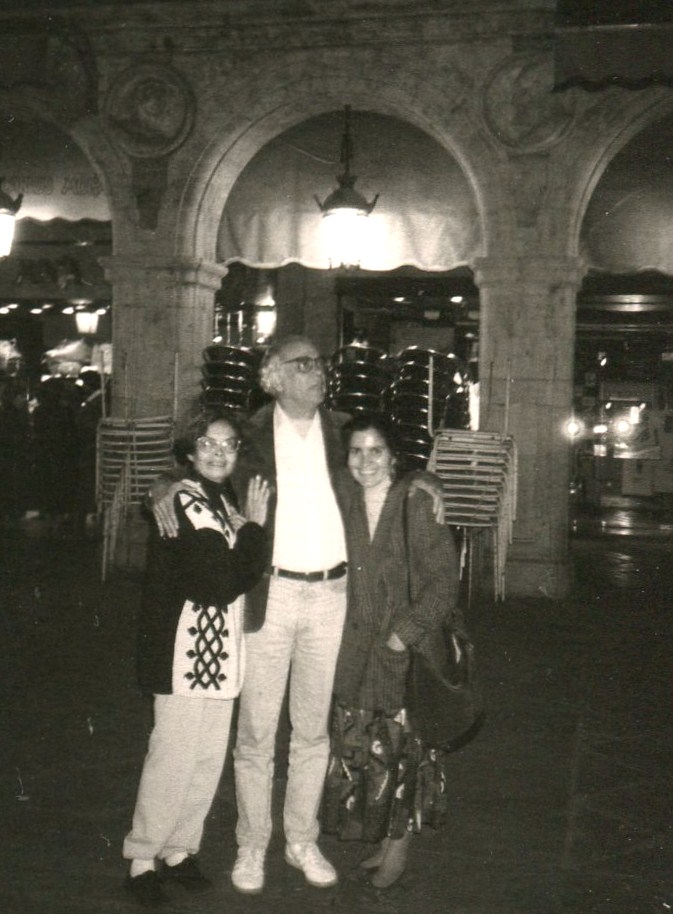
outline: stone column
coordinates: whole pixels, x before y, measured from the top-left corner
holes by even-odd
[[[105,260],[106,275],[113,287],[113,383],[112,414],[117,417],[139,418],[168,414],[179,420],[194,413],[198,406],[203,348],[212,340],[214,327],[214,295],[227,271],[223,265],[184,258],[171,259],[147,256],[113,256]]]
[[[476,263],[475,277],[480,290],[480,429],[512,434],[518,447],[518,505],[513,544],[509,547],[506,580],[507,595],[562,597],[568,593],[571,581],[568,542],[568,490],[570,466],[570,444],[564,433],[564,423],[571,414],[573,381],[576,296],[581,280],[580,260],[533,256],[506,258],[484,258]]]
[[[183,258],[170,259],[150,256],[113,256],[104,260],[106,274],[113,287],[113,378],[112,417],[120,419],[138,419],[167,415],[179,422],[195,414],[199,407],[202,355],[203,348],[213,339],[214,294],[227,270],[221,265]],[[141,570],[144,566],[148,526],[140,505],[130,505],[117,533],[115,553],[110,562],[119,568]]]

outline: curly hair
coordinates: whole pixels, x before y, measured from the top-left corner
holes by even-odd
[[[176,460],[179,464],[184,465],[188,464],[188,456],[194,453],[197,439],[205,434],[209,426],[215,422],[220,421],[227,422],[239,438],[243,438],[243,425],[241,419],[231,410],[224,408],[211,408],[203,411],[188,421],[184,428],[175,437],[173,447],[173,453]]]
[[[259,371],[259,377],[260,385],[264,391],[274,397],[280,393],[281,385],[281,377],[280,373],[282,362],[281,357],[289,346],[296,344],[307,344],[313,347],[313,343],[308,337],[298,334],[284,336],[271,344],[265,353]]]

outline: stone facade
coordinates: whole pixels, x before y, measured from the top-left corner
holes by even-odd
[[[0,64],[0,112],[57,122],[83,148],[105,185],[112,214],[114,255],[104,264],[113,287],[114,413],[139,417],[193,409],[202,349],[211,337],[213,294],[226,270],[215,262],[215,238],[228,194],[245,165],[272,138],[308,117],[350,105],[405,120],[431,135],[456,158],[471,184],[480,218],[484,250],[472,266],[480,292],[480,348],[484,428],[513,434],[520,452],[519,509],[507,578],[508,594],[562,596],[568,591],[567,492],[570,453],[561,429],[571,405],[575,299],[583,274],[578,242],[583,213],[606,164],[635,133],[673,108],[671,89],[552,92],[554,3],[549,0],[447,0],[442,8],[414,0],[283,2],[191,2],[80,4],[59,4],[57,27],[47,35],[38,20],[17,12],[9,24],[15,46],[34,54],[39,38],[50,53],[35,83],[13,62]],[[318,287],[310,317],[295,314],[284,323],[317,336],[325,346],[336,341],[336,316]]]

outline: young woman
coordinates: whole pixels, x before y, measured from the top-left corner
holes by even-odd
[[[349,471],[360,486],[346,519],[349,560],[348,610],[336,672],[332,744],[323,811],[323,828],[342,837],[380,843],[374,854],[361,864],[373,871],[372,882],[379,889],[392,885],[405,869],[410,835],[426,821],[437,827],[444,816],[445,781],[441,754],[422,745],[411,729],[404,706],[405,681],[409,662],[409,646],[419,641],[450,612],[457,613],[458,567],[451,531],[436,522],[430,498],[421,490],[409,497],[407,483],[396,475],[397,460],[393,429],[382,419],[360,416],[344,426]]]
[[[204,823],[219,781],[227,749],[233,704],[241,688],[245,665],[241,595],[257,583],[269,559],[264,525],[269,494],[267,484],[258,478],[250,480],[244,517],[237,513],[227,481],[235,465],[241,440],[237,423],[230,414],[219,412],[201,415],[175,448],[188,460],[190,484],[174,493],[174,505],[178,521],[178,537],[164,540],[154,531],[150,542],[139,630],[139,682],[144,691],[154,694],[154,724],[140,782],[131,831],[124,841],[123,856],[131,861],[126,888],[143,906],[157,906],[168,900],[161,885],[169,880],[195,892],[210,886],[197,861]]]

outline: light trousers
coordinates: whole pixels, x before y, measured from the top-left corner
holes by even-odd
[[[271,578],[265,621],[260,631],[246,635],[246,673],[240,700],[237,741],[234,758],[238,819],[236,835],[239,846],[267,847],[272,833],[272,798],[275,740],[287,680],[290,675],[289,706],[291,728],[288,775],[283,821],[286,840],[291,843],[306,843],[316,841],[319,831],[318,815],[329,754],[329,721],[334,675],[346,610],[346,581],[345,577],[332,581],[308,583],[277,577]]]
[[[174,695],[154,695],[154,723],[140,781],[131,831],[124,840],[123,855],[126,859],[152,860],[157,857],[163,859],[177,852],[195,854],[199,850],[205,822],[218,786],[226,755],[234,701],[230,700]]]

